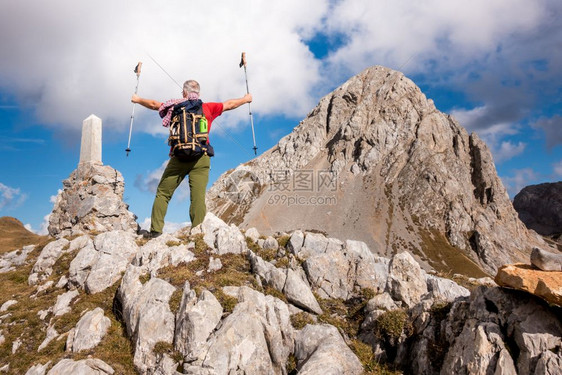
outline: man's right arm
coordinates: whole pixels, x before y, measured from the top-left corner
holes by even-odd
[[[162,103],[155,100],[148,99],[142,98],[135,94],[134,93],[131,99],[131,102],[140,104],[141,105],[149,109],[154,110],[158,110],[162,104]]]

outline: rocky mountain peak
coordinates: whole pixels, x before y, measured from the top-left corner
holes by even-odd
[[[80,163],[67,179],[63,181],[63,189],[58,195],[49,219],[49,235],[57,237],[68,236],[89,233],[97,233],[114,230],[123,230],[136,233],[138,226],[135,215],[128,210],[128,205],[123,202],[124,180],[120,172],[109,166],[98,163]]]
[[[364,240],[376,253],[387,256],[401,250],[409,250],[427,267],[476,275],[483,271],[492,274],[503,264],[528,258],[531,248],[542,240],[528,232],[519,219],[497,174],[490,151],[477,135],[468,133],[454,118],[438,111],[415,84],[401,73],[381,66],[375,66],[365,70],[320,100],[319,104],[286,136],[274,147],[257,158],[222,175],[209,191],[208,198],[210,209],[226,221],[240,224],[242,228],[253,227],[267,233],[300,229],[319,230],[337,238]]]

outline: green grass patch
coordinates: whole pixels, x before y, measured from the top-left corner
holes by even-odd
[[[291,375],[295,375],[298,374],[297,371],[297,364],[295,356],[291,353],[287,358],[286,369],[287,374]]]
[[[259,246],[253,239],[249,237],[245,237],[246,244],[247,246],[252,252],[257,253],[262,249]]]
[[[402,374],[402,372],[390,369],[388,365],[382,364],[377,360],[374,354],[371,346],[359,340],[355,339],[351,341],[350,347],[362,364],[364,368],[364,375],[398,375]]]
[[[444,274],[451,273],[456,273],[477,278],[488,276],[474,261],[464,254],[462,250],[451,245],[447,239],[442,233],[435,229],[426,229],[420,228],[419,234],[421,238],[421,247],[424,255],[420,255],[436,270]],[[416,217],[413,222],[420,221]]]
[[[0,274],[0,293],[2,300],[14,299],[19,302],[10,309],[10,316],[4,320],[2,330],[6,340],[0,347],[0,364],[10,364],[10,373],[23,374],[33,365],[50,361],[54,364],[63,358],[70,358],[74,360],[83,359],[90,355],[106,362],[119,374],[135,374],[131,344],[121,323],[117,321],[112,311],[114,297],[119,283],[97,294],[89,295],[81,292],[71,305],[72,311],[59,317],[53,317],[49,314],[44,321],[39,318],[38,312],[47,310],[55,304],[57,296],[66,291],[61,289],[50,288],[41,293],[35,298],[30,298],[35,293],[36,287],[27,285],[27,278],[32,268],[31,264],[12,272]],[[38,352],[38,347],[45,340],[49,319],[59,334],[64,334],[73,328],[86,310],[92,310],[97,307],[101,307],[112,324],[102,342],[94,349],[79,353],[65,353],[66,338],[52,340],[45,348]],[[52,277],[65,272],[64,268],[70,263],[73,253],[69,253],[57,260]],[[12,343],[19,338],[22,344],[14,356],[11,352]]]
[[[286,303],[288,303],[286,296],[281,292],[273,287],[269,285],[266,285],[263,291],[264,294],[266,295],[270,295],[283,301]]]
[[[279,237],[276,239],[278,243],[279,247],[286,248],[286,246],[289,240],[290,240],[290,236],[289,235],[285,235],[280,237]]]
[[[318,316],[318,321],[336,326],[345,332],[350,337],[354,337],[358,334],[360,326],[364,319],[364,308],[370,298],[367,298],[373,293],[366,291],[365,293],[353,298],[347,300],[337,299],[323,299],[316,296],[317,299],[324,313]]]
[[[170,297],[169,304],[171,312],[175,315],[179,310],[183,293],[183,289],[179,288],[177,288]]]
[[[261,248],[257,251],[254,252],[264,260],[270,262],[276,259],[277,250],[275,249],[261,249]]]
[[[375,335],[381,339],[397,339],[404,333],[408,334],[411,330],[411,324],[408,320],[408,314],[402,308],[385,312],[376,319],[375,322],[374,331]]]
[[[2,239],[0,242],[0,255],[14,250],[21,249],[25,246],[30,245],[38,245],[35,247],[43,247],[48,243],[54,240],[54,238],[46,236],[39,236],[27,230],[20,221],[14,218],[5,216],[0,218],[0,238]]]
[[[234,308],[238,302],[238,299],[234,297],[228,295],[221,290],[223,289],[216,289],[212,292],[215,297],[216,297],[218,301],[221,305],[223,309],[223,312],[226,313],[231,314],[234,309]]]
[[[297,330],[299,330],[303,329],[306,325],[311,324],[315,324],[315,322],[313,318],[308,313],[304,312],[298,312],[300,313],[292,314],[290,318],[292,326]]]

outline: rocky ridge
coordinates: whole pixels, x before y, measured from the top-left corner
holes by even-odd
[[[272,237],[261,236],[255,228],[244,232],[209,213],[202,225],[192,230],[186,229],[148,241],[127,232],[117,230],[54,240],[41,249],[26,252],[26,259],[12,270],[0,275],[6,289],[10,289],[17,275],[27,274],[28,282],[6,301],[0,301],[0,368],[13,372],[32,374],[102,374],[125,373],[156,374],[222,374],[239,371],[249,374],[351,374],[372,373],[382,362],[415,374],[537,373],[555,374],[562,359],[562,323],[557,310],[531,295],[500,289],[490,280],[456,279],[471,283],[470,290],[449,279],[425,272],[408,252],[400,252],[390,258],[373,255],[366,243],[351,240],[343,241],[317,233],[297,231]],[[16,359],[25,353],[26,369]],[[133,355],[127,361],[127,352],[128,344]]]
[[[476,134],[469,134],[454,118],[438,111],[414,83],[399,72],[376,65],[355,76],[324,98],[290,134],[281,139],[277,145],[255,159],[223,174],[209,191],[208,201],[212,211],[227,222],[235,223],[246,229],[256,227],[262,234],[303,229],[323,231],[335,238],[361,240],[367,243],[373,252],[387,257],[406,247],[425,267],[481,275],[480,269],[491,275],[503,264],[526,259],[533,246],[543,246],[539,237],[529,232],[520,221],[497,174],[489,149]]]

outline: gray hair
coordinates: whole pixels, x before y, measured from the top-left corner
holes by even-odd
[[[199,93],[200,91],[200,86],[198,82],[194,80],[188,80],[184,82],[183,87],[183,92],[186,94],[191,92],[195,93]]]

